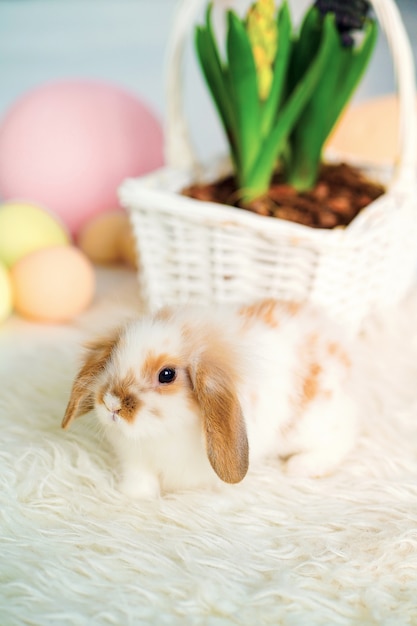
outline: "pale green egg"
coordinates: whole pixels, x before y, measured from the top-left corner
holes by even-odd
[[[43,248],[70,243],[70,237],[67,231],[56,218],[45,210],[35,205],[29,203],[15,201],[17,202],[8,202],[0,206],[0,259],[7,267],[11,267],[19,260],[30,253]]]

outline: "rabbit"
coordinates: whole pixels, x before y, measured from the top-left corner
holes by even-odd
[[[133,498],[154,498],[164,493],[192,488],[211,487],[225,483],[240,483],[250,469],[270,457],[282,458],[286,473],[317,478],[333,472],[355,445],[358,431],[358,409],[353,390],[353,348],[345,341],[342,330],[332,325],[323,314],[309,305],[278,301],[268,298],[242,305],[225,304],[206,308],[193,306],[166,307],[128,322],[105,337],[87,343],[83,364],[73,384],[62,427],[67,428],[75,418],[94,410],[120,462],[120,491]]]

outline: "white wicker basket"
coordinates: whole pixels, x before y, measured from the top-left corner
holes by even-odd
[[[183,197],[178,191],[197,179],[199,168],[188,134],[183,112],[181,88],[181,68],[184,44],[197,12],[206,0],[181,0],[174,26],[169,56],[166,155],[168,166],[142,178],[124,181],[120,191],[121,202],[129,210],[137,244],[140,265],[139,279],[143,297],[151,309],[169,303],[197,302],[207,304],[220,301],[242,302],[255,297],[272,296],[282,299],[314,302],[342,321],[349,332],[356,332],[369,311],[397,303],[417,276],[417,128],[415,104],[415,79],[412,53],[399,12],[393,0],[372,0],[372,5],[388,40],[397,81],[400,106],[400,158],[385,194],[362,211],[346,229],[327,230],[315,229],[275,218],[262,217],[243,210]],[[204,179],[214,179],[225,171],[221,163],[216,163],[206,169]]]

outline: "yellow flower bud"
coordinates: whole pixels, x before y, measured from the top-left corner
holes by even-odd
[[[246,18],[246,27],[253,52],[257,71],[259,96],[261,100],[265,100],[269,93],[273,76],[273,66],[277,50],[278,36],[278,30],[275,15],[275,5],[274,0],[257,0],[249,9]]]

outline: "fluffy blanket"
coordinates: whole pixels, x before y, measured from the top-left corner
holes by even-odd
[[[140,307],[135,276],[126,270],[100,271],[98,296],[93,307],[70,326],[44,326],[13,318],[0,328],[0,622],[2,626],[37,625],[132,625],[278,626],[417,624],[417,288],[400,307],[369,320],[364,337],[362,407],[363,433],[356,449],[335,475],[321,480],[290,479],[282,473],[279,463],[271,462],[236,486],[225,486],[223,491],[178,493],[150,503],[131,502],[116,490],[113,456],[89,417],[77,421],[68,433],[59,428],[77,363],[80,342],[98,329],[111,326]]]

